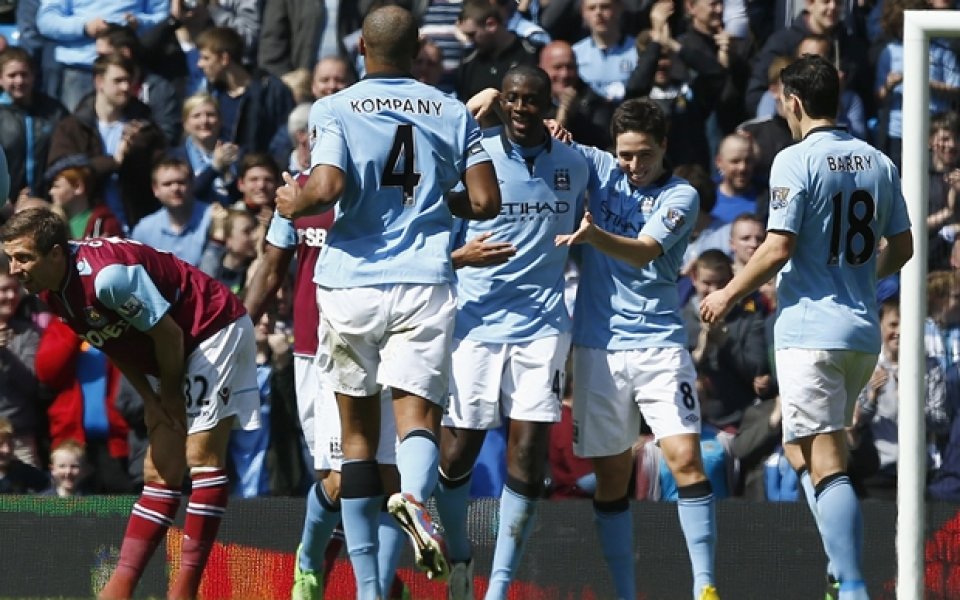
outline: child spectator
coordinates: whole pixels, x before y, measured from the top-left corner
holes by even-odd
[[[72,239],[82,239],[90,237],[123,236],[123,229],[119,220],[105,204],[98,202],[91,196],[95,179],[89,160],[85,154],[68,155],[57,162],[48,169],[45,178],[50,184],[49,194],[54,206],[61,210],[69,226]]]
[[[245,210],[229,209],[224,220],[223,233],[223,245],[209,243],[200,264],[202,270],[225,285],[234,293],[240,295],[245,287],[248,268],[257,255],[257,237],[256,232],[258,225],[255,217]]]
[[[82,445],[72,440],[68,440],[55,447],[51,454],[50,469],[51,487],[45,491],[44,495],[63,497],[68,497],[84,495],[82,484],[87,472],[87,466],[85,460],[85,450]]]

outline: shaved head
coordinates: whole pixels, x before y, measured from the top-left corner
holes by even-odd
[[[361,41],[366,59],[371,60],[380,65],[397,67],[404,71],[409,71],[411,64],[419,49],[418,30],[416,21],[410,11],[397,6],[386,6],[373,11],[363,20]]]

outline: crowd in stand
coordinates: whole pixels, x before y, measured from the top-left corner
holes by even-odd
[[[903,10],[953,10],[951,1],[541,0],[325,0],[20,0],[0,47],[0,138],[11,181],[6,212],[47,205],[62,214],[74,239],[119,235],[175,254],[243,295],[262,253],[282,171],[294,174],[310,169],[310,103],[348,87],[365,73],[357,29],[371,7],[404,4],[421,22],[422,41],[413,76],[465,101],[486,88],[499,87],[505,71],[518,64],[540,65],[550,77],[555,118],[581,144],[610,148],[609,119],[623,100],[649,96],[672,118],[666,157],[672,170],[692,183],[700,197],[700,210],[679,283],[704,420],[702,447],[705,467],[717,496],[797,500],[797,480],[782,454],[777,380],[772,358],[772,323],[776,308],[775,281],[740,303],[720,328],[701,326],[699,300],[728,282],[764,240],[768,201],[767,178],[774,154],[793,142],[778,99],[779,71],[802,53],[822,54],[840,67],[844,86],[838,122],[900,163],[902,132]],[[23,291],[0,260],[0,493],[134,493],[141,485],[146,432],[141,399],[95,345],[80,339]],[[930,42],[929,292],[925,413],[929,443],[929,495],[936,499],[960,500],[960,214],[955,204],[960,185],[960,71],[957,39]],[[287,284],[256,325],[262,429],[235,433],[230,446],[232,491],[244,497],[304,493],[312,479],[294,397],[291,323],[297,316]],[[879,287],[883,349],[875,374],[861,396],[849,433],[853,481],[865,497],[892,498],[896,490],[899,326],[898,281],[892,278]],[[548,495],[591,497],[590,461],[573,456],[569,393],[561,422],[552,429]],[[676,486],[647,430],[636,441],[635,496],[640,499],[676,499]],[[491,456],[491,487],[474,493],[498,496],[504,477],[502,455],[493,450],[480,456]]]

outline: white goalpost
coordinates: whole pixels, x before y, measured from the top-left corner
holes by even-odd
[[[931,37],[957,37],[960,33],[960,11],[935,10],[931,11],[905,11],[903,39],[904,52],[902,186],[911,221],[914,240],[914,258],[904,266],[901,276],[901,338],[899,362],[899,393],[901,409],[898,418],[899,455],[898,461],[896,551],[897,559],[896,595],[899,600],[918,600],[924,597],[925,478],[926,468],[924,407],[925,391],[925,374],[924,321],[927,311],[927,256],[928,176],[929,160],[927,144],[929,125],[929,41]]]

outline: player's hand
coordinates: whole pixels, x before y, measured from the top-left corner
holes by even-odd
[[[299,209],[299,201],[301,193],[300,185],[296,181],[294,177],[285,171],[282,175],[285,185],[278,187],[276,194],[276,207],[281,216],[292,219]]]
[[[484,232],[469,241],[454,252],[454,259],[456,267],[484,267],[503,264],[516,254],[516,248],[511,242],[489,242],[493,232]]]
[[[732,307],[732,303],[723,289],[708,294],[701,302],[700,310],[701,322],[708,324],[712,324],[721,322]]]
[[[476,94],[467,101],[466,106],[476,120],[480,121],[484,117],[495,111],[500,99],[500,92],[495,88],[486,88]]]
[[[555,245],[558,246],[564,245],[571,246],[575,244],[589,243],[596,230],[596,228],[591,213],[587,210],[582,218],[578,229],[574,232],[570,234],[563,234],[555,236]]]
[[[562,116],[558,111],[558,119],[545,119],[544,124],[551,136],[561,142],[568,144],[574,142],[571,132],[564,127],[560,118],[561,116],[565,117],[569,114],[561,108],[563,112]]]

